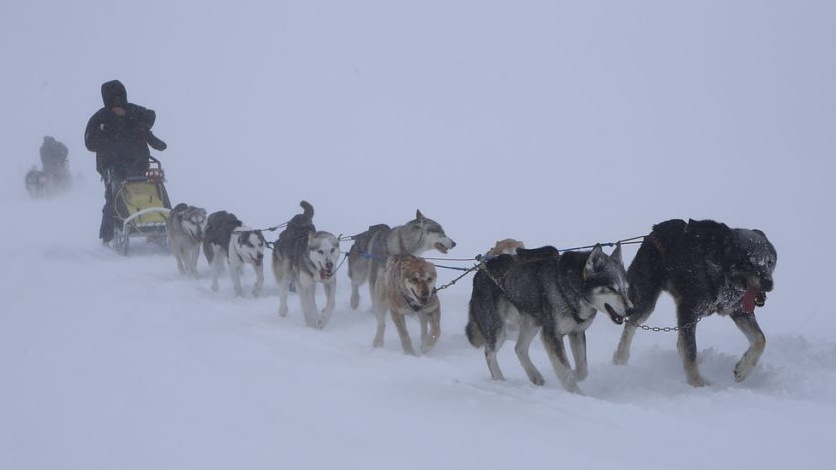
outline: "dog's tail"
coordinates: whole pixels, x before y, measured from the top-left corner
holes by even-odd
[[[465,329],[466,336],[473,347],[487,346],[490,350],[495,350],[497,342],[503,330],[504,320],[500,315],[498,309],[501,294],[498,288],[486,273],[480,271],[474,276],[472,293],[468,308],[468,322]]]
[[[211,241],[204,237],[202,244],[203,252],[208,262],[211,266],[213,259],[213,254],[214,256],[213,250],[211,245]]]
[[[465,330],[466,335],[471,345],[475,347],[479,347],[484,346],[485,342],[484,338],[478,330],[478,326],[471,320],[467,324]]]
[[[307,219],[311,221],[314,215],[314,209],[312,205],[303,199],[300,203],[300,205],[303,209],[303,216]]]

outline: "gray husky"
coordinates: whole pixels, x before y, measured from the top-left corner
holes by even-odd
[[[223,211],[218,211],[209,215],[203,243],[203,250],[211,268],[212,278],[211,290],[218,291],[218,278],[224,264],[228,262],[233,285],[236,295],[243,296],[243,291],[241,283],[241,276],[244,265],[248,264],[252,265],[257,278],[252,291],[253,296],[259,296],[264,281],[263,270],[263,253],[266,243],[261,231],[248,228],[233,214]]]
[[[324,328],[335,308],[336,270],[340,254],[339,239],[330,232],[317,231],[312,221],[315,209],[307,202],[302,200],[300,204],[304,213],[295,215],[280,234],[272,253],[273,271],[279,286],[280,300],[279,315],[286,316],[288,312],[287,298],[291,283],[296,284],[306,325],[311,327]],[[316,283],[323,283],[326,296],[326,304],[321,317],[318,317],[315,295]]]
[[[750,342],[749,347],[734,369],[735,379],[739,382],[745,379],[757,363],[765,347],[765,338],[754,315],[755,306],[764,306],[767,292],[773,289],[772,275],[777,259],[776,250],[762,231],[730,228],[724,224],[709,220],[697,221],[669,220],[655,226],[650,234],[645,238],[628,270],[630,285],[630,297],[635,307],[631,320],[626,324],[613,359],[616,364],[626,364],[629,358],[631,345],[637,326],[649,317],[661,292],[666,291],[672,295],[676,304],[678,332],[678,351],[684,367],[688,383],[693,386],[706,386],[697,366],[696,323],[704,316],[716,313],[729,316]]]
[[[392,228],[384,224],[371,226],[368,230],[352,237],[354,243],[348,252],[348,272],[352,285],[351,308],[356,310],[359,305],[359,287],[368,280],[371,296],[374,303],[375,293],[374,286],[379,273],[383,271],[388,257],[392,255],[407,254],[418,256],[427,251],[434,249],[444,253],[456,246],[455,242],[446,235],[441,225],[431,219],[425,218],[418,209],[415,219],[403,225]]]
[[[197,264],[207,222],[207,211],[202,208],[180,203],[171,210],[166,221],[166,230],[170,247],[176,259],[178,268],[181,274],[198,277]]]
[[[579,252],[571,251],[561,254],[553,247],[544,247],[531,250],[517,249],[516,255],[502,254],[486,261],[474,277],[466,334],[473,347],[484,347],[487,364],[493,380],[505,380],[495,357],[506,336],[506,323],[516,324],[520,329],[515,351],[530,380],[537,385],[542,385],[545,380],[529,358],[529,347],[538,330],[556,374],[564,388],[570,392],[581,393],[577,383],[588,376],[585,332],[592,323],[597,311],[606,311],[614,322],[621,323],[632,307],[628,297],[628,281],[622,260],[620,244],[608,257],[599,244],[591,251]],[[576,368],[573,372],[564,348],[563,336],[568,336]]]

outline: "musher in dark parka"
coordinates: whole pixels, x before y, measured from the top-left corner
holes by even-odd
[[[163,151],[167,145],[151,133],[157,115],[153,110],[128,102],[125,86],[116,79],[102,84],[101,89],[104,106],[90,118],[85,131],[85,144],[88,150],[96,153],[96,168],[105,182],[105,202],[99,236],[103,243],[107,243],[113,238],[114,224],[114,198],[112,188],[117,186],[119,181],[127,177],[144,176],[149,168],[150,146],[156,150]],[[112,178],[108,182],[109,172]]]

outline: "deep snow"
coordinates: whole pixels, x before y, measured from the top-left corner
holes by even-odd
[[[836,321],[826,301],[834,258],[827,238],[833,233],[831,177],[836,153],[836,62],[834,58],[836,7],[832,2],[531,2],[513,5],[502,2],[338,2],[195,4],[13,1],[0,5],[0,57],[4,57],[0,119],[7,166],[0,176],[0,260],[0,468],[511,468],[828,468],[836,458],[832,426],[836,419]],[[537,339],[531,355],[548,382],[543,388],[530,385],[508,342],[499,357],[508,382],[491,382],[482,354],[463,337],[470,277],[441,292],[443,338],[426,357],[404,357],[390,323],[383,350],[371,348],[374,325],[365,294],[360,312],[349,311],[345,268],[340,272],[337,309],[324,332],[305,328],[294,296],[288,318],[277,317],[278,292],[269,275],[262,298],[234,298],[228,278],[212,293],[204,259],[199,280],[182,279],[170,254],[137,242],[126,259],[100,246],[96,238],[102,189],[81,139],[86,120],[100,105],[99,84],[115,77],[126,83],[129,99],[159,112],[155,132],[171,146],[162,155],[172,200],[233,211],[251,226],[272,226],[297,213],[300,198],[314,203],[318,228],[348,235],[375,223],[400,224],[420,210],[441,223],[458,245],[447,258],[470,258],[504,237],[565,247],[642,235],[656,222],[674,217],[715,218],[732,226],[762,228],[779,249],[775,290],[757,316],[768,340],[762,361],[745,383],[734,383],[732,369],[747,343],[728,318],[710,317],[699,325],[700,367],[710,386],[696,390],[685,383],[672,333],[638,333],[629,366],[616,368],[610,361],[620,330],[603,316],[589,330],[590,377],[580,385],[587,396],[568,395],[557,383]],[[50,201],[29,201],[21,184],[45,133],[67,143],[76,184],[72,192]],[[649,324],[673,325],[672,303],[663,298]],[[459,274],[442,270],[442,283]]]

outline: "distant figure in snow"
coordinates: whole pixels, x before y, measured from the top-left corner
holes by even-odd
[[[104,106],[90,118],[85,131],[85,144],[88,150],[96,153],[96,168],[105,182],[105,203],[102,209],[102,219],[99,236],[103,243],[108,244],[114,235],[114,188],[118,188],[121,181],[127,177],[144,176],[149,168],[150,146],[156,150],[163,151],[168,146],[150,132],[157,116],[153,110],[128,102],[125,86],[116,79],[102,84],[101,91]]]
[[[62,179],[67,176],[68,148],[62,143],[47,135],[43,137],[43,142],[40,148],[40,156],[43,172],[58,179]]]

